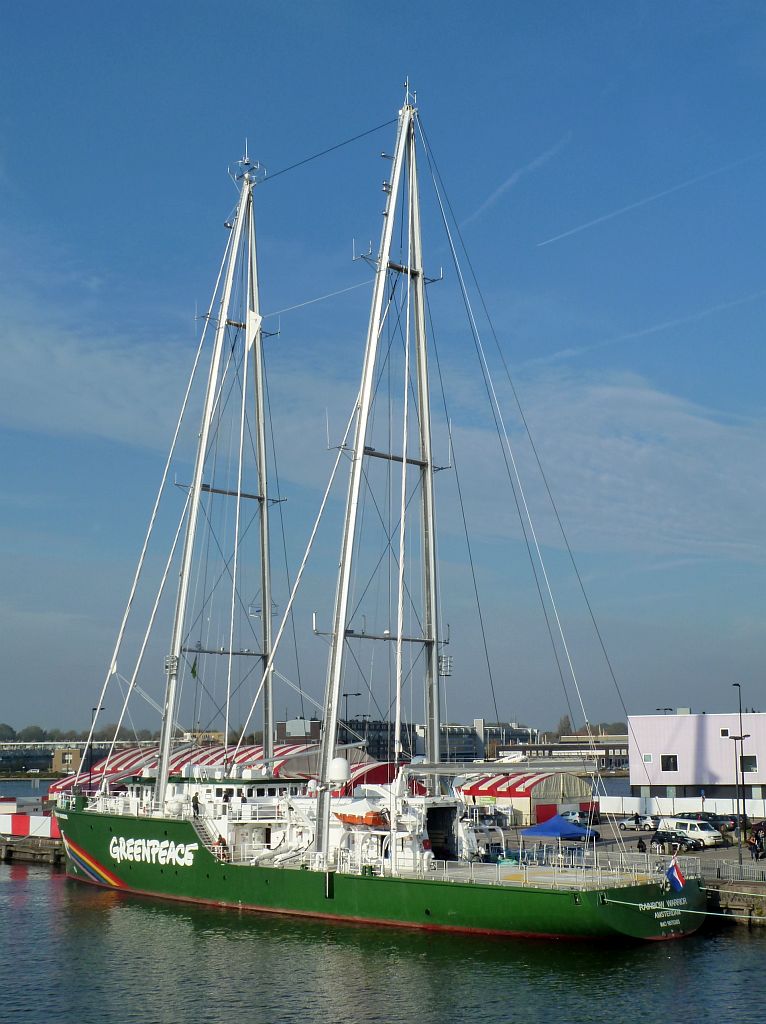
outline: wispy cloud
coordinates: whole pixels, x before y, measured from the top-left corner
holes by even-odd
[[[711,315],[753,302],[766,296],[766,287],[739,298],[714,305],[680,317],[672,318],[656,324],[577,347],[570,347],[539,357],[528,360],[524,365],[529,366],[537,364],[549,364],[568,359],[576,358],[589,352],[645,337],[691,323],[697,322]]]
[[[589,221],[537,243],[537,247],[542,247],[572,236],[600,224],[611,220],[631,211],[642,207],[674,193],[690,187],[700,182],[731,170],[761,157],[763,153],[756,153],[693,177],[672,187],[643,198],[618,209],[609,212]]]
[[[576,544],[601,551],[642,551],[672,557],[760,558],[761,510],[766,499],[759,468],[766,439],[766,423],[735,420],[660,391],[641,376],[545,369],[527,364],[522,385],[525,410],[555,492],[565,501],[565,516]],[[0,329],[0,421],[7,426],[63,437],[92,436],[164,451],[180,399],[183,373],[193,354],[176,343],[137,345],[128,338],[96,338],[37,323],[33,329],[6,322]],[[335,442],[353,402],[357,385],[355,374],[336,373],[331,362],[311,347],[282,354],[271,369],[270,396],[281,455],[280,476],[290,487],[321,488],[327,469],[316,444],[306,445],[306,437],[324,437],[325,408],[332,409],[331,435]],[[480,407],[481,394],[459,374],[457,401],[450,401],[457,458],[466,492],[475,496],[478,530],[487,537],[518,534],[506,494],[497,486],[498,454]],[[532,460],[521,440],[519,457],[526,470],[532,470]],[[558,544],[550,520],[542,524],[548,543]],[[168,395],[168,381],[176,380],[178,396]],[[459,522],[447,520],[447,529],[459,535]],[[436,449],[446,451],[446,439],[435,436]],[[640,336],[668,325],[655,325],[631,336]],[[542,499],[532,482],[529,496]],[[517,426],[510,422],[513,437],[519,437]]]
[[[552,373],[536,377],[527,390],[527,416],[575,544],[600,551],[616,550],[652,553],[676,558],[711,557],[763,562],[761,504],[766,498],[766,485],[752,476],[766,441],[766,422],[753,420],[722,418],[716,411],[655,389],[649,381],[636,374],[598,374]]]
[[[572,135],[569,131],[553,146],[524,166],[514,171],[477,209],[464,220],[462,226],[466,226],[476,220],[497,202],[502,195],[517,184],[519,180],[541,167],[554,157],[571,141]]]

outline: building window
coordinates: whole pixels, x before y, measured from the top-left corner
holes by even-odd
[[[754,773],[758,771],[757,762],[757,755],[742,755],[740,760],[741,770],[741,774],[750,773]]]
[[[721,728],[720,733],[721,737],[727,737],[729,736],[729,732],[728,728]]]
[[[664,772],[678,772],[678,759],[677,755],[661,755],[661,770]]]
[[[644,763],[652,763],[653,755],[650,753],[646,753],[643,755],[643,759]]]

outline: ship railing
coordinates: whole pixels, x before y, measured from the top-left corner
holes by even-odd
[[[389,861],[383,857],[369,858],[363,857],[348,849],[339,849],[336,853],[336,869],[339,873],[365,876],[386,875],[391,875],[391,866]]]
[[[284,820],[286,816],[279,800],[269,798],[265,800],[257,800],[239,805],[233,804],[228,805],[228,815],[230,820],[234,822],[252,822]]]
[[[587,874],[587,881],[582,877],[583,873],[571,869],[568,865],[551,860],[546,862],[541,858],[523,858],[519,860],[509,860],[491,864],[479,862],[434,860],[427,866],[400,868],[397,873],[408,878],[414,876],[420,879],[454,883],[471,883],[489,885],[510,885],[533,886],[543,883],[548,887],[567,888],[600,884],[598,874],[591,871]],[[386,861],[384,869],[385,874],[392,874],[391,865]]]
[[[140,801],[136,798],[127,797],[123,794],[108,795],[102,794],[88,798],[86,810],[98,813],[108,813],[118,815],[138,815],[140,811]]]
[[[670,865],[670,855],[622,851],[618,849],[605,852],[597,851],[593,865],[603,872],[614,875],[628,876],[638,880],[647,876],[664,876]],[[685,856],[676,858],[684,876],[699,877],[701,873],[699,856]]]
[[[257,861],[258,855],[266,851],[275,852],[266,843],[262,842],[242,841],[233,848],[232,855],[232,859],[237,862],[250,863]]]
[[[637,852],[627,851],[616,846],[594,850],[592,846],[553,845],[540,843],[527,849],[507,851],[507,859],[524,865],[540,867],[550,867],[554,866],[571,869],[581,869],[589,873],[598,872],[613,876],[624,876],[629,879],[654,874],[659,871],[657,864],[662,865],[662,874],[668,870],[670,857],[647,852]],[[700,876],[700,859],[694,855],[677,858],[685,875]]]
[[[233,856],[232,852],[228,846],[223,846],[217,843],[212,846],[211,851],[214,857],[218,860],[224,863],[228,863],[233,860]]]
[[[566,856],[539,856],[508,858],[494,864],[438,860],[431,861],[431,866],[400,870],[400,874],[433,880],[487,884],[533,886],[542,884],[556,888],[598,888],[609,885],[639,884],[643,882],[664,880],[670,861],[650,854],[628,854],[605,858],[598,855],[594,856],[570,859]],[[699,858],[678,858],[679,866],[686,877],[699,876]],[[390,875],[390,865],[385,861],[382,869]]]
[[[216,822],[204,813],[192,818],[193,826],[207,848],[212,849],[220,833]]]
[[[154,817],[163,817],[167,816],[165,802],[151,799],[140,801],[138,808],[138,813],[143,816]]]

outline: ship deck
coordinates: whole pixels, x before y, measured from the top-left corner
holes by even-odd
[[[378,873],[390,876],[395,873],[399,877],[445,882],[531,888],[558,889],[576,891],[664,883],[668,864],[667,858],[645,855],[596,853],[595,862],[592,855],[581,864],[575,865],[557,861],[523,863],[506,861],[494,864],[433,861],[430,870],[397,869],[394,873],[391,865],[385,864]],[[679,864],[685,877],[696,878],[700,875],[698,858],[679,858]]]

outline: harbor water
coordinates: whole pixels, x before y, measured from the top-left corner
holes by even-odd
[[[123,896],[67,880],[62,873],[35,866],[1,864],[0,875],[0,981],[5,1021],[77,1020],[80,1024],[199,1021],[211,1024],[247,1021],[255,1024],[411,1021],[426,1024],[479,1020],[486,1024],[506,1022],[652,1020],[691,1015],[694,1021],[761,1021],[760,988],[766,945],[764,931],[728,926],[683,941],[620,947],[535,940],[501,940],[328,923],[235,912]]]

